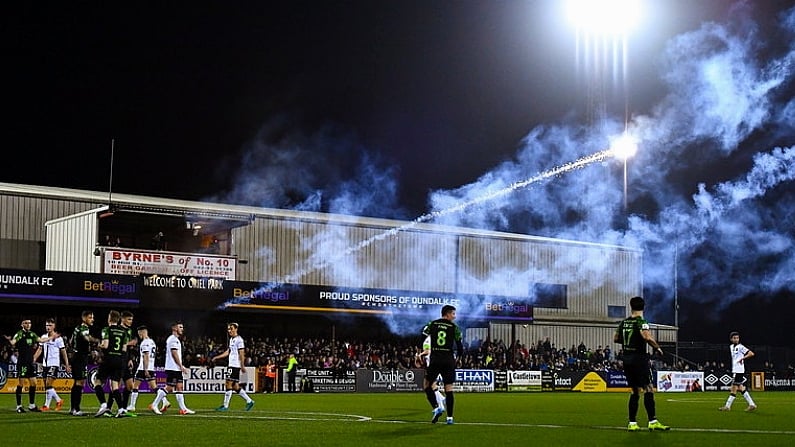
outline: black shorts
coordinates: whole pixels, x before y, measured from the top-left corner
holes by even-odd
[[[239,382],[240,380],[240,372],[241,368],[237,367],[227,367],[225,373],[225,380],[228,381],[235,382]]]
[[[123,369],[122,376],[122,380],[125,381],[133,379],[135,376],[135,370],[126,365]]]
[[[72,360],[71,364],[72,368],[72,376],[74,380],[85,380],[87,376],[88,354],[75,353]]]
[[[151,380],[155,380],[155,375],[154,371],[137,370],[135,374],[134,379],[140,382],[145,382]]]
[[[17,364],[17,377],[21,379],[22,378],[35,378],[37,375],[37,370],[36,366],[32,363],[27,363],[23,364]]]
[[[456,368],[455,359],[451,356],[433,356],[432,354],[430,364],[426,369],[426,379],[431,383],[439,376],[441,375],[442,380],[445,385],[452,385],[455,381],[455,372]]]
[[[177,385],[184,382],[183,374],[182,371],[178,371],[166,370],[166,384],[173,387]]]
[[[46,379],[49,378],[57,378],[59,369],[60,369],[60,366],[47,366],[43,368],[43,372],[42,377]]]
[[[746,378],[744,373],[734,373],[733,376],[733,380],[732,384],[738,386],[743,385],[747,382],[747,378]]]
[[[124,360],[121,356],[105,355],[98,369],[97,379],[102,382],[108,379],[115,382],[120,382],[125,368]]]
[[[629,387],[636,388],[645,388],[653,383],[651,368],[648,359],[643,358],[635,360],[629,362],[625,360],[624,365],[624,371]]]

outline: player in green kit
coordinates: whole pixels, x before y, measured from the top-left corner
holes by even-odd
[[[21,403],[23,386],[23,380],[27,381],[29,397],[29,402],[28,411],[37,412],[41,410],[35,405],[36,385],[36,369],[34,364],[35,360],[41,353],[41,348],[39,343],[46,340],[46,337],[38,337],[35,333],[31,331],[31,319],[24,319],[21,323],[21,329],[13,337],[5,336],[8,341],[18,350],[17,372],[18,382],[16,389],[16,413],[26,413]]]
[[[82,323],[75,328],[70,341],[73,349],[72,368],[72,373],[74,381],[70,394],[71,398],[71,407],[70,414],[74,416],[82,416],[85,414],[81,411],[81,407],[83,388],[87,375],[87,366],[89,362],[91,347],[91,343],[97,343],[100,341],[90,334],[90,329],[94,322],[94,315],[92,311],[87,310],[82,312],[81,317]]]
[[[455,404],[455,398],[453,389],[457,359],[463,356],[463,351],[462,335],[460,329],[454,322],[456,315],[456,308],[451,305],[444,305],[441,311],[441,318],[428,323],[423,329],[423,335],[430,338],[431,345],[430,350],[430,359],[424,381],[424,388],[427,400],[433,408],[431,423],[436,423],[443,412],[447,412],[447,424],[452,426]],[[434,390],[431,384],[440,374],[444,385],[446,408],[439,406]],[[457,358],[454,354],[454,350],[458,352]]]
[[[628,403],[629,416],[628,432],[641,430],[637,423],[637,415],[639,407],[640,391],[644,391],[644,405],[649,421],[648,427],[649,431],[660,430],[667,430],[671,428],[664,425],[657,420],[651,367],[646,348],[647,344],[653,348],[656,353],[662,355],[662,350],[651,334],[648,322],[643,318],[643,312],[645,305],[643,298],[637,296],[630,299],[631,315],[620,323],[614,335],[614,342],[622,344],[624,372],[632,392]]]
[[[94,384],[94,389],[101,407],[94,417],[100,417],[106,414],[110,414],[114,400],[119,406],[119,417],[123,416],[123,402],[119,388],[125,366],[127,345],[129,333],[121,324],[121,314],[117,311],[111,310],[108,317],[108,326],[102,329],[100,347],[103,352],[103,358],[97,376],[99,383]],[[106,402],[102,386],[106,379],[110,379],[111,392],[109,401]]]

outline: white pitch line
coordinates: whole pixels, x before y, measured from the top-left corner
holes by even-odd
[[[350,414],[306,412],[283,412],[279,414],[291,414],[295,416],[284,416],[276,415],[270,416],[252,415],[248,414],[242,415],[198,414],[191,417],[216,418],[254,419],[275,420],[320,421],[365,422],[395,424],[409,424],[428,425],[429,421],[416,421],[376,419],[367,416]],[[454,425],[475,426],[560,429],[575,428],[626,431],[626,426],[592,426],[570,425],[490,422],[462,422],[456,421]],[[702,428],[672,427],[670,431],[685,432],[739,434],[758,434],[795,435],[795,430],[762,430],[740,429]],[[446,425],[443,420],[438,425]]]
[[[304,420],[327,421],[341,421],[360,422],[371,421],[370,417],[359,415],[335,413],[309,412],[279,412],[279,415],[268,416],[254,415],[250,414],[234,415],[210,414],[198,414],[194,417],[213,418],[257,419],[278,420]],[[293,414],[297,416],[284,416]]]

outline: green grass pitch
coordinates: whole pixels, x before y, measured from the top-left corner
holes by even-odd
[[[98,406],[93,394],[83,395],[83,410],[93,412],[91,417],[68,417],[67,408],[59,412],[16,414],[14,394],[0,394],[0,432],[4,446],[42,445],[55,446],[214,446],[380,446],[516,446],[521,445],[564,446],[620,446],[625,445],[656,446],[795,446],[795,393],[785,392],[752,393],[759,407],[756,412],[746,413],[744,399],[738,398],[730,413],[716,410],[725,402],[726,393],[659,393],[655,394],[659,420],[673,428],[667,432],[627,432],[627,393],[456,393],[455,425],[430,424],[431,409],[422,393],[360,394],[285,394],[253,395],[257,405],[248,413],[243,410],[244,401],[234,395],[229,413],[213,411],[222,401],[222,395],[185,394],[186,403],[197,414],[181,416],[175,412],[176,404],[162,417],[141,410],[152,400],[152,394],[142,394],[138,400],[139,418],[93,418]],[[645,428],[647,422],[641,399],[638,422]],[[43,396],[38,394],[37,403],[42,406]],[[27,395],[23,395],[23,406],[27,401]]]

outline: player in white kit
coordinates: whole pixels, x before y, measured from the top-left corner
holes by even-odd
[[[240,395],[246,402],[245,411],[250,411],[253,407],[255,402],[250,398],[244,388],[240,386],[240,374],[245,372],[245,346],[243,338],[238,333],[239,324],[235,323],[227,323],[227,330],[229,337],[229,346],[224,352],[211,358],[211,362],[228,357],[228,365],[226,371],[225,391],[223,404],[216,409],[216,411],[228,411],[231,398],[233,393]]]

